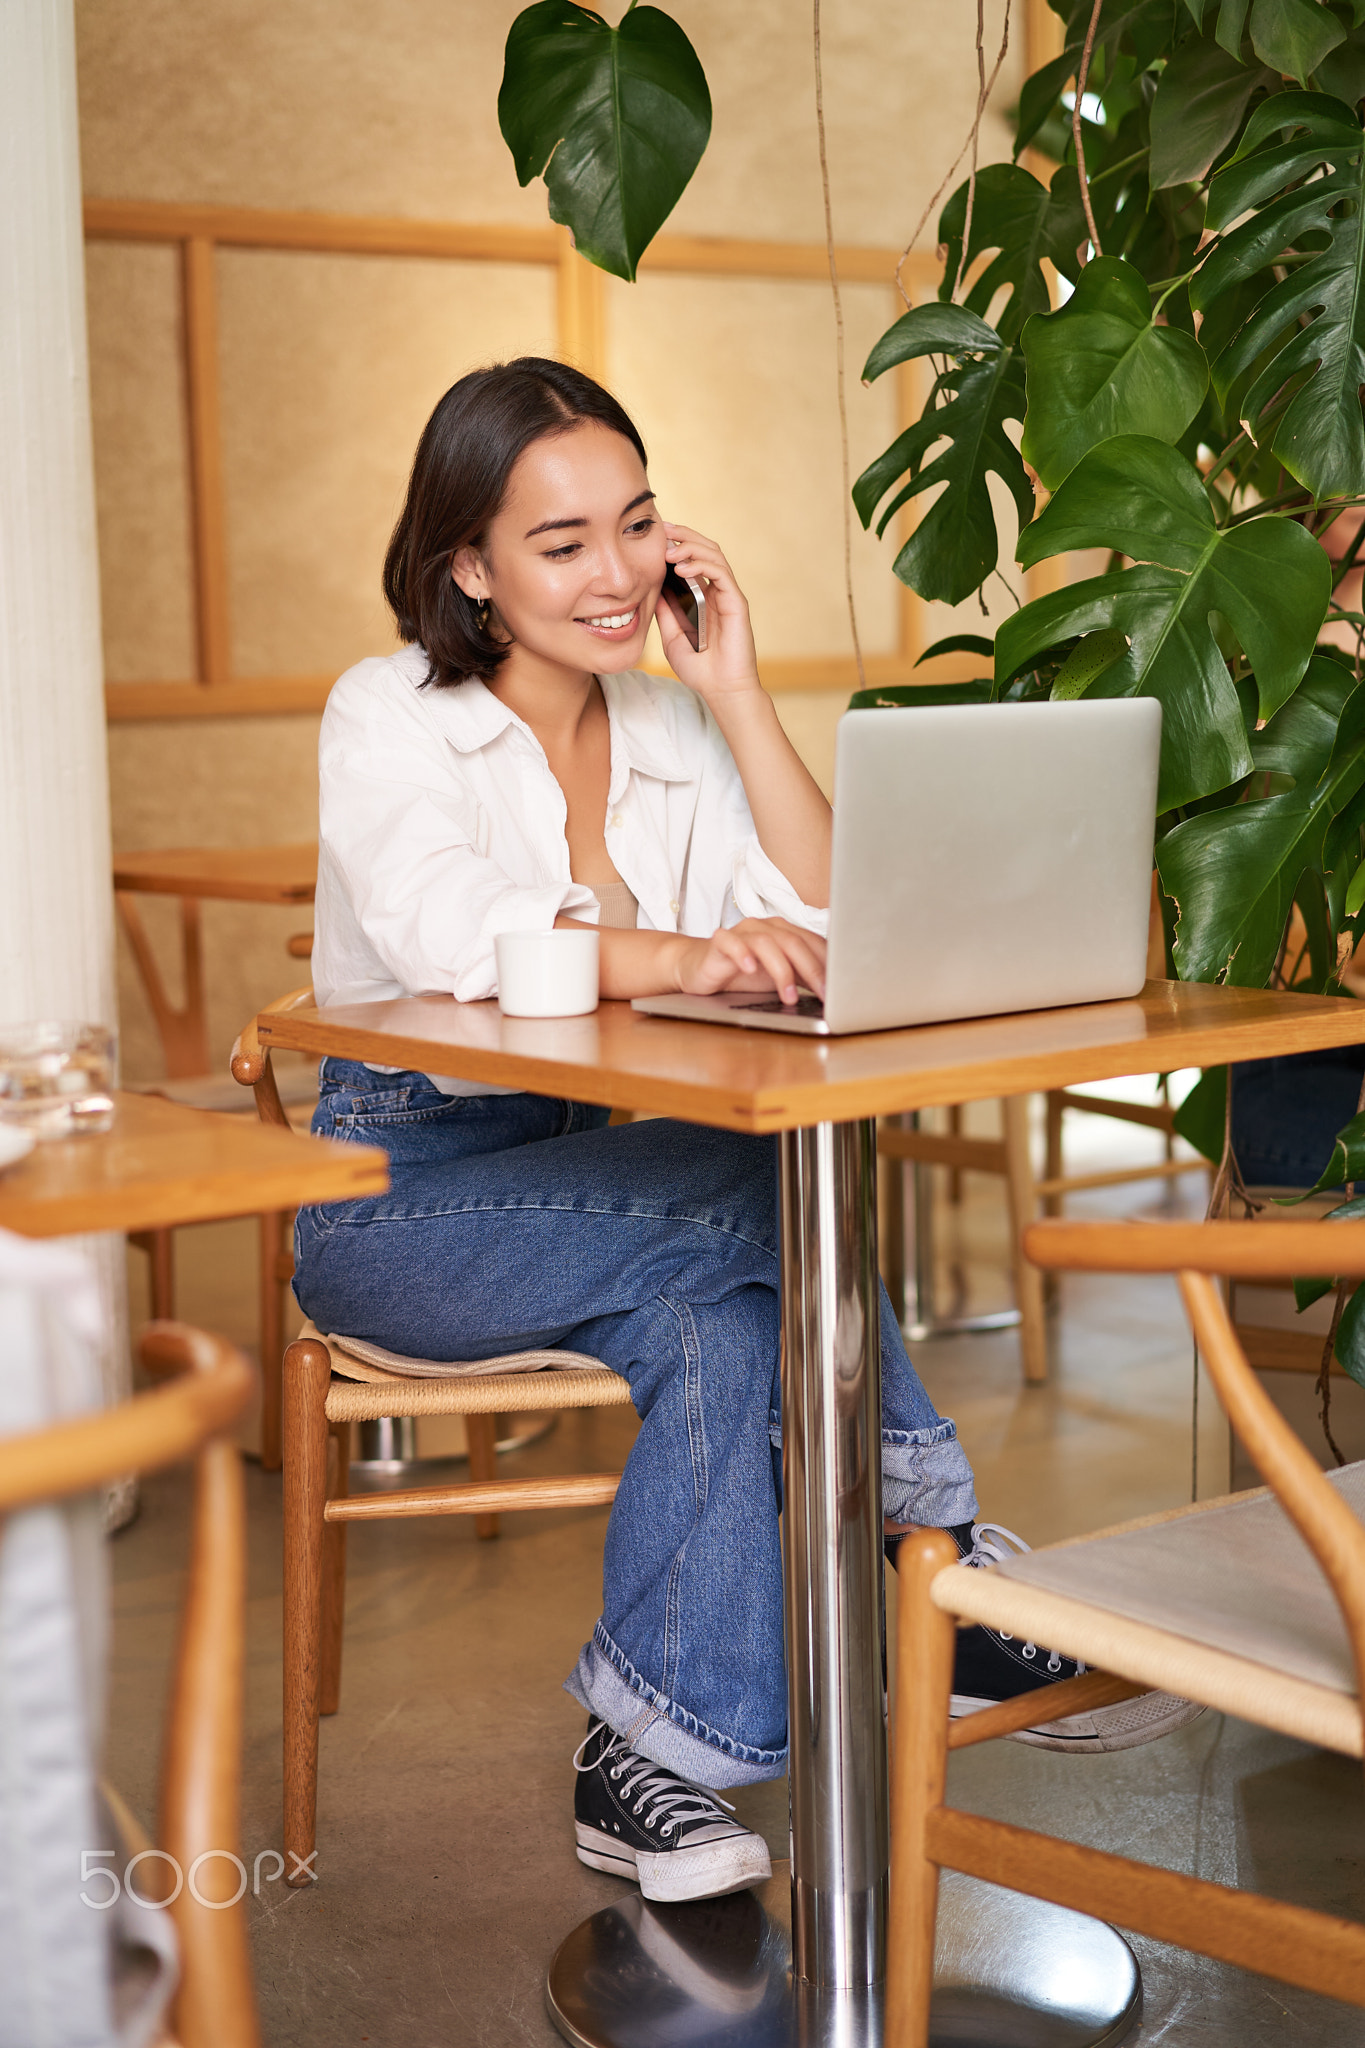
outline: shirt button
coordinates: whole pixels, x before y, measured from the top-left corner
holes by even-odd
[[[613,814],[609,821],[611,827],[618,828],[622,825],[622,819],[619,813]]]
[[[669,907],[671,912],[676,915],[680,912],[680,904],[678,900],[672,900]]]

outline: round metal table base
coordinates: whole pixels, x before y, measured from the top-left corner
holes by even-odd
[[[467,1462],[468,1452],[421,1454],[416,1451],[415,1417],[388,1417],[359,1424],[359,1454],[350,1461],[350,1473],[375,1483]],[[559,1417],[553,1412],[543,1415],[530,1410],[510,1435],[495,1440],[494,1451],[500,1455],[522,1450],[542,1440],[555,1429]]]
[[[995,1331],[1017,1327],[1021,1319],[1017,1307],[998,1311],[957,1317],[933,1318],[925,1322],[913,1317],[902,1323],[902,1335],[908,1343],[921,1343],[938,1337]]]
[[[790,1881],[784,1864],[772,1880],[754,1892],[681,1905],[656,1905],[634,1894],[593,1915],[570,1934],[556,1953],[547,1978],[547,2007],[554,2025],[575,2048],[820,2048],[881,2048],[882,1988],[837,1991],[792,1982],[790,1970]],[[943,1873],[930,2034],[931,2048],[1119,2048],[1141,2016],[1141,1981],[1134,1953],[1120,1935],[1100,1921],[952,1873]]]

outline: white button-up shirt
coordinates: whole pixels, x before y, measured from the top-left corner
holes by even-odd
[[[560,914],[595,924],[598,900],[570,874],[565,800],[540,744],[524,721],[479,681],[423,689],[426,655],[411,645],[389,657],[364,660],[343,675],[329,695],[320,735],[320,845],[313,972],[318,1002],[361,1002],[439,990],[467,1002],[497,994],[494,939],[500,932],[550,928]],[[758,843],[740,776],[714,718],[698,695],[672,679],[631,672],[600,677],[611,729],[606,844],[615,868],[639,901],[639,928],[706,936],[745,917],[781,916],[812,931],[825,932],[828,912],[806,905]],[[477,1084],[442,1080],[450,1093],[484,1092]]]

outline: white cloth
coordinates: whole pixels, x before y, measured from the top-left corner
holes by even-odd
[[[144,2048],[162,2037],[164,2014],[178,1975],[174,1930],[164,1909],[131,1905],[120,1881],[130,1856],[96,1787],[96,1760],[101,1746],[108,1596],[102,1498],[92,1496],[17,1510],[0,1524],[0,1984],[0,2048]],[[101,1408],[101,1329],[100,1287],[89,1260],[68,1245],[39,1243],[0,1230],[0,1436],[23,1435]]]
[[[496,995],[495,937],[503,931],[549,929],[561,913],[595,924],[599,907],[591,889],[572,880],[565,830],[566,802],[538,741],[523,720],[478,681],[422,688],[427,659],[411,645],[391,657],[366,659],[343,675],[330,693],[320,735],[320,844],[313,965],[317,1001],[357,1003],[439,990],[467,1002]],[[698,696],[673,679],[631,672],[600,678],[611,727],[606,841],[612,862],[639,902],[639,928],[701,936],[746,917],[779,916],[823,934],[828,912],[807,905],[760,847],[738,771],[714,719]],[[502,1092],[480,1084],[433,1076],[451,1094]]]

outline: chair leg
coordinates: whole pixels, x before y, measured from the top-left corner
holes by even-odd
[[[1061,1090],[1050,1090],[1045,1096],[1045,1178],[1050,1180],[1061,1178],[1063,1171],[1063,1104]],[[1048,1271],[1043,1278],[1044,1305],[1050,1306],[1059,1298],[1059,1275],[1054,1271]],[[1062,1212],[1062,1198],[1058,1193],[1044,1197],[1043,1212],[1048,1217],[1060,1216]]]
[[[882,1276],[898,1325],[905,1321],[905,1216],[904,1195],[906,1164],[903,1160],[883,1155],[878,1159],[879,1225],[879,1249]],[[899,1118],[887,1119],[892,1128],[899,1127]]]
[[[466,1414],[465,1421],[468,1448],[470,1480],[476,1482],[491,1482],[497,1475],[496,1444],[496,1417],[491,1414]],[[492,1513],[475,1515],[476,1536],[482,1541],[497,1539],[499,1532],[499,1515]]]
[[[1047,1334],[1041,1272],[1024,1257],[1022,1246],[1023,1231],[1034,1218],[1037,1206],[1029,1147],[1028,1095],[1002,1099],[1013,1266],[1016,1301],[1020,1314],[1020,1338],[1025,1382],[1043,1384],[1048,1378]]]
[[[277,1211],[259,1214],[259,1323],[262,1387],[261,1428],[261,1465],[265,1471],[278,1471],[281,1465],[281,1376],[283,1341],[283,1288],[280,1276],[284,1227],[290,1217]]]
[[[338,1712],[345,1608],[347,1523],[327,1523],[324,1528],[321,1591],[319,1708],[322,1717]],[[327,1457],[327,1499],[343,1498],[348,1495],[351,1446],[351,1427],[349,1421],[329,1422]]]
[[[949,1168],[947,1179],[947,1199],[950,1206],[956,1207],[961,1205],[963,1197],[963,1176],[960,1167]],[[963,1105],[955,1104],[948,1107],[948,1131],[951,1136],[961,1137],[963,1129]]]
[[[143,1241],[149,1256],[150,1301],[153,1319],[174,1320],[176,1311],[174,1265],[174,1236],[170,1229],[158,1229],[146,1233]]]
[[[891,1876],[884,2048],[928,2048],[939,1873],[924,1851],[925,1817],[943,1803],[946,1782],[948,1729],[955,1635],[954,1619],[933,1606],[928,1589],[939,1571],[957,1562],[956,1546],[944,1531],[925,1531],[905,1537],[897,1562],[900,1671],[898,1676],[891,1776]]]
[[[283,1494],[284,1560],[284,1848],[292,1863],[284,1881],[296,1886],[312,1881],[311,1861],[315,1848],[322,1591],[329,1434],[325,1408],[331,1370],[327,1348],[315,1340],[299,1339],[290,1345],[284,1359],[284,1471]]]

